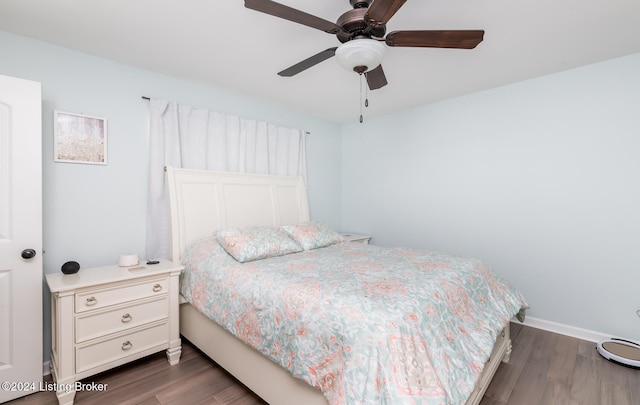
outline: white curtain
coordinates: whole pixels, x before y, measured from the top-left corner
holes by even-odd
[[[282,175],[303,176],[306,184],[306,133],[298,129],[286,128],[271,124],[177,104],[172,102],[150,99],[149,177],[146,257],[152,259],[170,257],[170,220],[168,194],[164,174],[164,167],[168,166],[208,170]]]

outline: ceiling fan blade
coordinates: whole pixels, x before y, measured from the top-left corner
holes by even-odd
[[[270,0],[245,0],[245,7],[251,9],[278,17],[294,22],[324,31],[331,34],[335,34],[341,31],[340,27],[334,23],[304,12]]]
[[[278,73],[278,75],[285,77],[290,77],[295,75],[329,58],[334,56],[336,51],[337,47],[332,47],[334,48],[329,48],[298,63]]]
[[[433,30],[429,31],[395,31],[388,34],[385,39],[386,45],[394,47],[422,47],[445,48],[450,48],[473,49],[483,40],[484,30]]]
[[[368,23],[375,25],[381,25],[386,24],[407,0],[374,0],[372,4],[369,6],[365,19]]]
[[[383,70],[382,65],[379,65],[378,67],[369,71],[364,73],[370,90],[378,89],[387,85],[388,83],[385,74]]]

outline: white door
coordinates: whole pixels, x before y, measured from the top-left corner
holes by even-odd
[[[39,390],[43,372],[42,337],[42,286],[43,282],[42,259],[42,228],[41,87],[40,83],[0,75],[0,386],[0,402],[4,402]]]

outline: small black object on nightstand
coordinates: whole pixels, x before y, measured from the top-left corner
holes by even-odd
[[[78,272],[80,268],[80,266],[78,262],[74,261],[69,261],[65,263],[64,263],[61,268],[62,273],[67,274],[74,274]]]

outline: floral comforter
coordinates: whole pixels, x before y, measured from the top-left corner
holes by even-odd
[[[385,248],[355,243],[342,243],[328,247],[241,264],[227,254],[214,238],[195,243],[184,255],[181,294],[198,310],[299,378],[322,391],[330,404],[464,404],[471,393],[490,354],[497,335],[515,314],[528,306],[523,296],[479,261],[450,255],[400,248]]]

